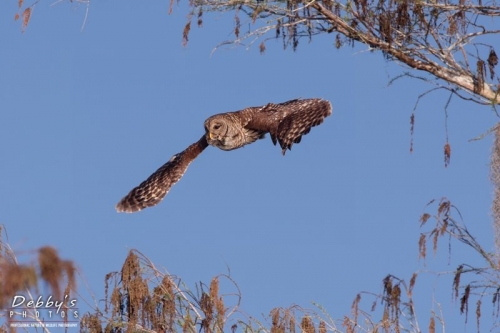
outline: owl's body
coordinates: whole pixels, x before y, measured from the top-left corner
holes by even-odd
[[[209,117],[205,122],[205,127],[207,134],[207,141],[209,145],[228,151],[243,147],[244,145],[252,143],[259,139],[264,138],[266,132],[247,128],[245,127],[248,123],[247,119],[241,116],[246,109],[242,111],[219,114]]]
[[[309,133],[311,127],[321,124],[325,118],[331,114],[332,110],[331,105],[328,101],[320,99],[297,99],[278,104],[270,103],[261,107],[250,107],[240,111],[217,114],[208,118],[204,123],[205,133],[199,140],[180,153],[175,155],[147,179],[135,188],[116,205],[117,212],[135,212],[158,204],[165,196],[173,185],[182,177],[190,163],[209,145],[228,151],[242,147],[264,137],[266,133],[270,133],[273,144],[279,142],[283,156],[287,149],[291,150],[292,145],[301,141],[302,135]]]

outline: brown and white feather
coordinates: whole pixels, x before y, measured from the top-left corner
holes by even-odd
[[[280,104],[275,104],[271,103],[261,108],[249,108],[247,112],[252,112],[253,116],[247,125],[247,128],[266,131],[270,133],[272,141],[275,145],[278,141],[284,156],[286,149],[291,150],[292,145],[301,141],[302,135],[308,134],[311,128],[320,124],[332,113],[332,108],[330,102],[322,99],[296,99]]]
[[[145,208],[157,205],[166,195],[174,184],[178,182],[182,177],[190,164],[208,145],[204,135],[199,141],[191,145],[183,151],[175,155],[166,163],[162,166],[138,186],[131,190],[116,206],[116,210],[119,212],[133,213],[141,210]]]

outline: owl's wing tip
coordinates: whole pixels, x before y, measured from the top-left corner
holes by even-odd
[[[121,200],[115,207],[117,213],[134,213],[139,211],[143,209],[142,208],[137,206],[133,207],[129,205],[124,204]]]
[[[115,208],[116,212],[119,213],[127,212],[126,208],[125,210],[124,207],[120,205],[120,203],[116,205]]]
[[[132,209],[116,209],[117,213],[124,213],[128,214],[135,213],[141,210],[141,209],[136,210]]]

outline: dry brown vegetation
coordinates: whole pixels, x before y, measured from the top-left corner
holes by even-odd
[[[351,307],[351,313],[340,319],[334,319],[319,305],[313,310],[294,305],[287,308],[279,307],[272,309],[263,323],[241,311],[239,305],[241,294],[235,282],[227,274],[214,277],[208,286],[200,283],[195,294],[182,286],[179,278],[158,270],[149,259],[136,250],[131,250],[120,272],[111,273],[106,276],[106,302],[104,313],[98,310],[93,314],[87,314],[82,320],[82,332],[204,332],[208,333],[229,331],[285,333],[306,332],[347,332],[421,332],[423,326],[430,332],[445,332],[445,318],[433,311],[424,321],[418,319],[414,298],[420,276],[430,273],[426,271],[413,272],[407,281],[390,274],[381,281],[382,293],[362,292],[356,295]],[[486,265],[478,267],[465,263],[461,264],[451,273],[441,273],[453,291],[450,302],[459,302],[459,312],[465,322],[473,314],[477,330],[481,331],[481,315],[484,311],[483,304],[488,304],[488,312],[498,319],[500,312],[500,270],[494,255],[485,251],[463,224],[452,215],[461,215],[450,201],[445,198],[428,203],[429,208],[435,209],[435,213],[423,213],[419,221],[422,228],[431,228],[422,233],[418,240],[419,257],[428,261],[428,247],[436,254],[442,246],[446,252],[458,241],[482,256]],[[220,293],[220,279],[229,281],[234,290],[228,293]],[[228,306],[228,298],[235,298],[236,302]]]
[[[319,1],[293,0],[258,1],[248,0],[195,0],[189,2],[191,9],[183,34],[184,45],[188,40],[192,19],[197,17],[199,27],[206,12],[234,12],[234,38],[221,44],[244,45],[245,41],[251,45],[260,40],[259,50],[262,54],[266,49],[266,42],[273,40],[281,40],[284,48],[289,47],[296,51],[301,39],[311,40],[317,35],[332,34],[331,40],[337,48],[358,44],[367,46],[369,50],[380,50],[387,60],[393,60],[431,75],[425,78],[408,73],[403,75],[431,82],[438,89],[446,89],[453,95],[485,105],[498,104],[500,88],[498,84],[499,77],[495,71],[498,61],[498,57],[491,41],[498,37],[500,30],[493,20],[500,15],[500,8],[495,1],[464,1],[452,2],[447,0],[429,1],[404,0],[400,1],[386,0]],[[247,32],[242,33],[241,26],[249,26]],[[171,10],[175,2],[171,0]]]
[[[421,332],[424,326],[428,332],[446,332],[444,319],[440,313],[433,311],[423,319],[417,317],[416,294],[422,297],[418,282],[423,276],[431,274],[426,270],[418,270],[405,279],[389,274],[381,281],[382,293],[361,292],[355,296],[351,308],[351,313],[335,320],[320,304],[313,310],[294,305],[288,308],[278,307],[271,310],[268,317],[260,321],[240,310],[241,293],[235,281],[226,273],[213,278],[208,285],[200,282],[192,292],[183,284],[180,278],[159,269],[145,256],[137,250],[131,250],[124,262],[120,271],[107,274],[105,278],[105,301],[103,307],[81,316],[80,332],[110,332],[114,333],[145,332],[233,332],[309,333],[344,332],[348,333],[363,332]],[[428,248],[435,254],[442,248],[452,256],[451,246],[465,245],[483,258],[483,265],[479,266],[463,262],[451,272],[439,274],[441,279],[445,279],[452,290],[450,302],[458,302],[457,314],[466,322],[473,316],[477,331],[499,329],[500,323],[500,263],[495,255],[484,250],[461,221],[460,213],[448,199],[429,202],[428,208],[436,211],[423,213],[419,221],[424,230],[418,238],[418,251],[421,261],[429,260]],[[36,264],[24,265],[19,263],[6,242],[2,240],[1,244],[1,308],[5,309],[13,294],[38,292],[38,279],[47,282],[53,294],[59,294],[64,285],[66,294],[75,286],[73,263],[60,259],[53,248],[45,247],[37,251],[38,259]],[[482,327],[481,318],[485,312],[496,319],[491,327]],[[0,331],[8,331],[5,324]],[[436,295],[427,295],[432,300]]]
[[[440,242],[445,241],[445,249],[451,252],[452,239],[466,245],[483,258],[483,266],[478,266],[467,263],[462,263],[453,271],[452,288],[452,301],[459,301],[460,314],[464,315],[467,323],[469,312],[469,304],[475,304],[475,320],[478,332],[480,332],[480,320],[482,312],[483,301],[487,304],[491,304],[492,317],[497,319],[495,324],[496,328],[500,327],[500,278],[500,261],[497,253],[487,252],[468,230],[466,226],[458,220],[453,215],[460,217],[460,211],[448,200],[444,198],[439,201],[432,201],[428,204],[437,206],[436,214],[432,215],[428,213],[423,214],[420,220],[422,226],[429,224],[431,219],[434,223],[430,231],[422,233],[419,243],[419,257],[425,259],[427,254],[426,242],[431,242],[434,255],[438,250]],[[435,326],[435,322],[431,321],[432,326]]]
[[[289,47],[296,50],[302,38],[311,41],[314,36],[331,34],[330,42],[338,48],[357,44],[364,45],[371,51],[380,50],[387,60],[395,61],[430,76],[424,77],[407,72],[401,75],[427,81],[438,89],[446,89],[454,96],[485,105],[494,105],[500,102],[500,79],[495,69],[498,64],[498,57],[492,41],[500,35],[500,30],[495,20],[500,16],[500,6],[494,1],[462,1],[454,2],[447,0],[430,1],[412,0],[345,0],[341,1],[321,0],[191,0],[188,21],[182,30],[183,46],[188,44],[192,20],[196,19],[198,27],[202,27],[205,13],[216,12],[234,12],[234,38],[221,44],[243,45],[246,41],[250,46],[259,40],[259,51],[264,54],[268,40],[281,40],[284,48]],[[23,0],[18,0],[18,8],[14,19],[22,18],[21,28],[24,32],[30,21],[32,10],[39,0],[26,5]],[[91,0],[75,0],[69,2],[84,3],[87,7],[86,17]],[[170,14],[177,1],[170,0]],[[449,144],[445,148],[445,156],[449,156]],[[242,26],[248,26],[247,32],[242,32]]]
[[[6,322],[2,328],[5,332],[11,319],[7,314],[6,310],[10,308],[14,296],[19,295],[25,297],[26,299],[36,301],[37,297],[41,290],[46,290],[41,287],[42,281],[50,289],[45,293],[52,296],[54,300],[63,300],[62,308],[67,309],[69,300],[71,299],[76,286],[75,281],[75,268],[72,261],[66,260],[62,260],[55,249],[49,246],[43,247],[31,254],[36,259],[27,264],[19,263],[16,255],[10,247],[6,239],[4,226],[0,225],[0,309],[2,309],[0,316],[5,318]],[[34,315],[33,308],[28,308],[28,318],[35,320],[42,320]],[[62,296],[67,294],[67,298]]]
[[[197,332],[202,329],[205,333],[218,332],[223,332],[227,320],[239,308],[240,294],[236,285],[229,275],[222,275],[214,277],[208,286],[202,283],[196,286],[196,292],[192,292],[183,286],[180,279],[156,268],[152,262],[137,250],[130,250],[120,272],[113,272],[106,275],[105,282],[105,303],[103,311],[98,310],[92,314],[86,314],[81,321],[81,332],[134,332],[138,331],[151,332]],[[219,294],[219,283],[221,279],[233,286],[233,292],[226,294]]]

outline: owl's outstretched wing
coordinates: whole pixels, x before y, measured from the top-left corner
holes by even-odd
[[[157,205],[166,195],[174,184],[177,183],[184,174],[190,164],[208,145],[205,134],[199,141],[191,145],[183,151],[175,155],[166,163],[153,173],[149,178],[133,189],[116,205],[116,210],[119,212],[133,213],[141,210],[145,208]]]
[[[261,108],[252,108],[252,118],[246,127],[256,130],[261,130],[269,132],[272,140],[275,145],[279,142],[284,156],[286,149],[291,150],[292,145],[301,141],[302,135],[308,134],[312,127],[319,125],[332,113],[332,108],[329,101],[321,99],[296,99],[290,101],[278,104],[271,103]]]

